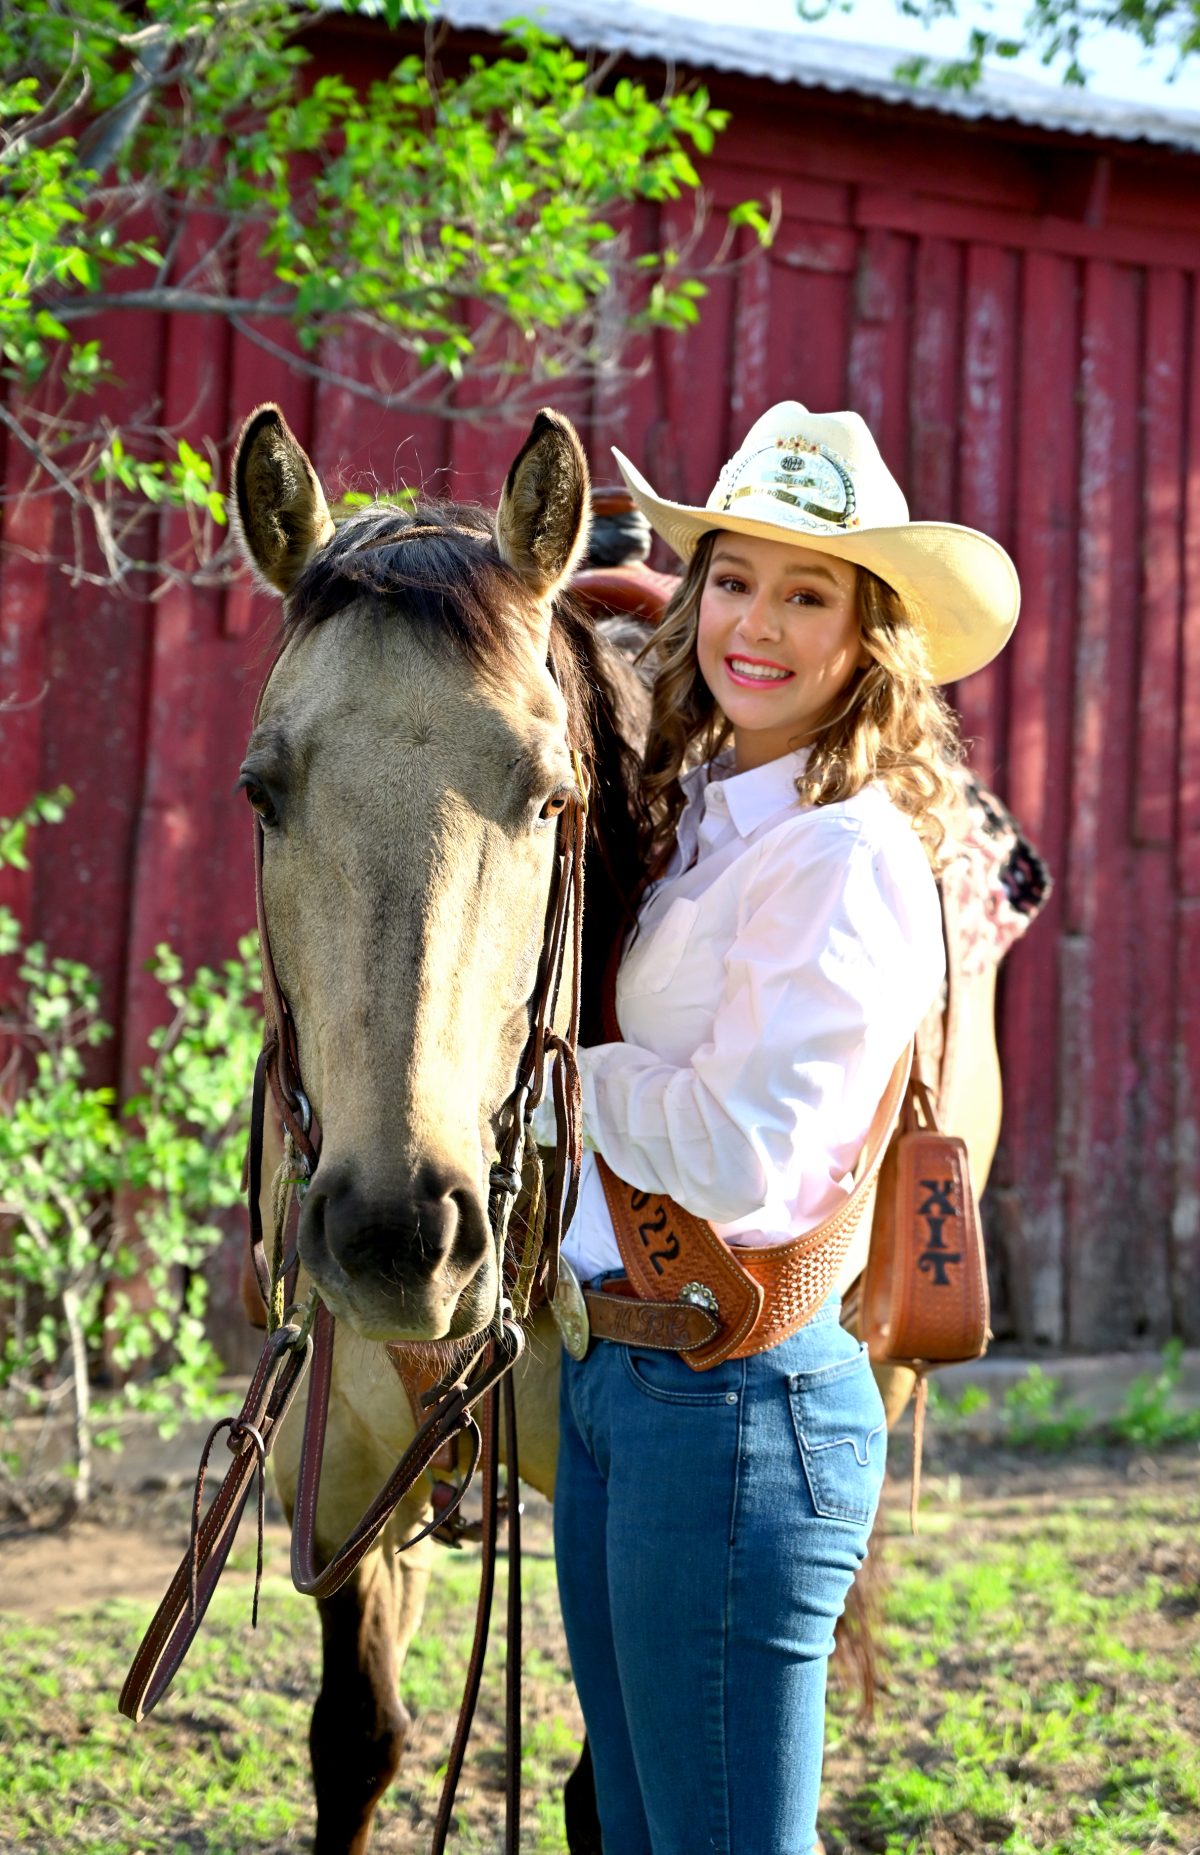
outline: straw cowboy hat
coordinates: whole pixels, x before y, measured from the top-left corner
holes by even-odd
[[[703,509],[660,499],[630,461],[613,448],[626,487],[655,530],[686,562],[704,533],[717,529],[827,552],[868,569],[899,593],[925,632],[932,680],[940,684],[955,682],[988,664],[1010,637],[1019,611],[1019,585],[1014,565],[1000,544],[978,531],[956,524],[910,521],[905,497],[888,469],[864,420],[853,411],[816,415],[794,400],[772,406],[752,427],[739,451],[726,463]]]

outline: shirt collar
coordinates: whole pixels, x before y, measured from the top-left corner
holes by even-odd
[[[711,761],[692,768],[680,777],[689,807],[706,804],[711,788],[718,786],[734,827],[742,837],[748,837],[760,826],[799,803],[795,783],[808,761],[808,749],[799,749],[740,774],[734,771],[733,747],[727,747]]]

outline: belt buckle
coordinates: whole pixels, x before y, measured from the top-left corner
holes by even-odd
[[[550,1310],[566,1350],[575,1360],[582,1360],[586,1356],[590,1342],[590,1322],[582,1288],[578,1278],[568,1261],[560,1255],[557,1289],[550,1303]]]

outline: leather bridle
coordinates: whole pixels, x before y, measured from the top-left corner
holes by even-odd
[[[574,756],[577,787],[559,818],[542,950],[530,1008],[530,1027],[511,1090],[501,1110],[498,1158],[490,1170],[488,1216],[496,1254],[498,1294],[495,1317],[473,1352],[426,1395],[429,1414],[363,1516],[328,1560],[318,1564],[315,1527],[333,1361],[336,1321],[313,1290],[307,1310],[284,1309],[284,1282],[295,1273],[295,1248],[284,1254],[285,1207],[278,1215],[274,1257],[267,1259],[259,1203],[267,1092],[275,1102],[304,1193],[320,1161],[320,1133],[302,1084],[295,1022],[276,976],[263,904],[263,825],[254,823],[256,901],[263,970],[264,1042],[255,1073],[247,1170],[250,1251],[268,1313],[269,1330],[241,1411],[213,1428],[197,1476],[191,1543],[142,1641],[120,1694],[120,1712],[138,1722],[161,1700],[194,1639],[228,1556],[256,1471],[259,1478],[260,1572],[264,1467],[277,1432],[312,1361],[292,1531],[292,1578],[301,1593],[327,1599],[346,1581],[440,1449],[467,1432],[471,1455],[458,1500],[483,1456],[484,1560],[475,1643],[432,1848],[443,1850],[481,1673],[494,1576],[499,1388],[505,1388],[510,1532],[509,1756],[506,1847],[516,1853],[519,1786],[519,1644],[510,1639],[519,1626],[519,1502],[515,1497],[517,1449],[511,1372],[525,1345],[522,1325],[535,1288],[552,1298],[557,1285],[561,1239],[574,1211],[581,1162],[580,1091],[575,1051],[579,1027],[586,783],[578,754]],[[555,1164],[547,1195],[528,1126],[544,1089],[547,1058],[551,1058],[557,1133]],[[509,1217],[522,1184],[527,1154],[532,1160],[545,1215],[531,1217],[520,1255],[509,1251]],[[198,1513],[209,1452],[220,1430],[227,1430],[233,1461],[203,1519]],[[568,955],[572,958],[566,1034],[554,1029]],[[409,1547],[433,1528],[425,1528],[403,1543]],[[473,1414],[482,1403],[482,1427]]]

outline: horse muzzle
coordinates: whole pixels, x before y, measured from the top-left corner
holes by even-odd
[[[367,1339],[406,1342],[463,1337],[485,1324],[494,1310],[496,1290],[494,1256],[486,1209],[477,1184],[466,1176],[428,1166],[404,1189],[368,1190],[348,1163],[328,1165],[323,1158],[302,1206],[299,1228],[300,1259],[332,1312]]]

